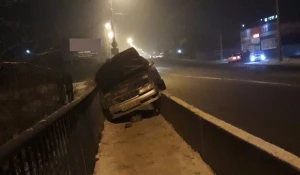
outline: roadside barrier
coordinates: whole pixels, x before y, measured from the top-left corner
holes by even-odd
[[[244,131],[197,109],[183,101],[167,93],[163,93],[162,100],[162,106],[161,113],[166,120],[172,124],[175,129],[181,136],[193,149],[199,153],[203,159],[214,171],[217,175],[240,175],[244,174],[255,175],[300,175],[300,158],[274,145],[267,142]]]

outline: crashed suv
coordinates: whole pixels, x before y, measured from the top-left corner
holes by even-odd
[[[96,77],[96,81],[101,92],[100,99],[103,112],[107,119],[111,121],[141,108],[147,105],[152,105],[153,109],[157,112],[159,111],[159,107],[160,91],[166,89],[165,83],[161,78],[155,67],[153,66],[154,62],[149,62],[138,54],[134,48],[131,48],[115,56],[109,60],[101,67],[97,73]]]

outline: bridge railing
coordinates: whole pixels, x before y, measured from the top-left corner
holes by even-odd
[[[103,127],[103,119],[100,107],[97,89],[95,88],[92,92],[74,101],[68,105],[60,109],[45,119],[41,121],[31,128],[24,132],[19,136],[4,145],[0,149],[0,174],[11,175],[28,174],[32,175],[39,174],[76,174],[81,175],[94,173],[93,172],[95,161],[95,155],[97,151],[99,141]]]

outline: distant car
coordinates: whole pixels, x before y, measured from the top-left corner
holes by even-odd
[[[260,51],[257,51],[250,54],[250,61],[253,62],[258,61],[262,61],[266,60],[266,56],[265,56],[264,52]]]
[[[239,53],[236,54],[228,58],[229,63],[237,62],[242,60],[242,55]]]
[[[161,95],[160,91],[166,89],[165,84],[155,67],[153,62],[149,62],[144,58],[139,56],[135,49],[131,48],[117,55],[103,65],[97,73],[96,77],[96,81],[101,91],[100,100],[103,111],[103,113],[109,121],[112,121],[134,111],[151,104],[155,112],[159,112],[160,108],[159,104],[159,100]]]

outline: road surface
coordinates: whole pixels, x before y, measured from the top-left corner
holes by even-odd
[[[300,156],[300,72],[262,69],[253,67],[243,69],[230,66],[225,69],[223,65],[219,70],[218,66],[208,67],[203,66],[192,63],[175,63],[172,61],[155,61],[156,66],[164,79],[166,83],[168,92],[182,99],[200,109],[216,117],[234,125],[250,133],[276,145],[290,152]]]

